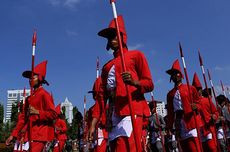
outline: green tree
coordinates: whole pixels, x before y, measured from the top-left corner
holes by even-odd
[[[4,114],[4,105],[0,103],[0,124],[3,124]]]
[[[17,121],[18,115],[18,105],[16,104],[12,104],[11,117],[11,123],[15,123]]]
[[[82,126],[82,119],[83,119],[82,115],[78,110],[76,106],[73,108],[73,119],[71,127],[70,125],[67,133],[67,134],[71,139],[75,139],[79,138],[80,134],[80,129]]]
[[[3,124],[4,126],[3,122],[4,116],[4,108],[3,104],[0,103],[0,142],[3,142],[4,140],[4,136],[3,138],[4,129],[3,131],[4,128]]]

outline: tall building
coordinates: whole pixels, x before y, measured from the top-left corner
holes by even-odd
[[[11,120],[12,104],[17,104],[17,102],[23,100],[23,94],[24,90],[22,88],[22,90],[11,89],[13,90],[8,90],[7,93],[7,102],[6,109],[5,118],[5,122],[10,122]],[[26,97],[30,95],[30,90],[28,89],[25,90],[26,92]]]
[[[73,116],[73,106],[71,102],[69,101],[67,97],[66,97],[65,101],[62,103],[61,104],[61,108],[64,107],[65,107],[65,115],[67,120],[69,124],[72,124]]]

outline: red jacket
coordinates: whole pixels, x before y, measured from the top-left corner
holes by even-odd
[[[25,118],[25,125],[30,121],[30,124],[28,124],[28,128],[29,127],[31,123],[32,127],[30,129],[30,140],[43,141],[50,141],[54,139],[54,128],[53,119],[54,121],[57,117],[57,114],[55,110],[55,106],[54,106],[52,98],[48,92],[41,86],[36,90],[35,90],[33,95],[26,98],[25,106],[25,110],[24,114],[26,115],[28,113],[28,109],[29,105],[35,108],[35,109],[39,110],[39,115],[30,115],[29,117],[29,121],[27,115]]]
[[[209,133],[210,133],[211,129],[210,131],[210,127],[213,127],[214,125],[215,124],[211,122],[211,116],[212,114],[216,116],[217,119],[219,115],[217,110],[211,99],[210,98],[210,102],[209,104],[209,99],[204,97],[200,97],[200,102],[201,108],[200,112],[202,117],[205,124],[202,128],[205,136],[206,135]]]
[[[67,130],[67,128],[65,120],[59,118],[57,119],[56,120],[55,125],[54,123],[56,130],[55,128],[55,135],[58,140],[66,140],[67,138],[66,134]],[[62,130],[58,130],[57,128],[61,129]]]
[[[23,113],[19,113],[18,116],[17,124],[16,125],[14,129],[11,134],[11,136],[16,137],[19,141],[21,137],[21,132],[20,134],[21,130],[21,129],[24,125],[24,114]]]
[[[193,116],[193,112],[191,106],[192,101],[198,105],[198,108],[200,108],[199,105],[199,96],[195,88],[196,87],[190,86],[190,88],[192,99],[193,100],[190,100],[189,93],[187,85],[183,84],[182,84],[178,87],[180,94],[183,106],[184,117],[183,118],[185,122],[187,129],[191,130],[192,129],[196,128],[196,124]],[[173,104],[173,99],[177,90],[178,89],[174,88],[167,94],[167,104],[168,120],[167,127],[170,129],[174,128],[173,127],[174,120],[175,116]]]
[[[139,81],[142,87],[138,88],[137,88],[133,86],[129,86],[129,90],[131,94],[132,98],[132,104],[134,109],[134,113],[141,116],[143,115],[143,106],[142,102],[144,102],[145,101],[144,94],[153,90],[153,84],[150,71],[148,65],[147,61],[144,55],[144,54],[139,51],[135,50],[136,51],[129,51],[125,48],[123,49],[124,53],[124,57],[127,71],[131,73],[133,79]],[[123,72],[122,69],[121,59],[119,55],[119,51],[114,54],[114,58],[104,65],[102,72],[101,79],[102,77],[102,83],[100,92],[102,98],[104,99],[99,102],[107,101],[108,95],[106,88],[107,82],[108,74],[110,70],[113,65],[115,66],[116,88],[115,109],[116,114],[121,116],[130,115],[130,111],[129,110],[127,94],[126,92],[125,85],[122,79],[121,74]],[[103,105],[103,103],[100,104]]]

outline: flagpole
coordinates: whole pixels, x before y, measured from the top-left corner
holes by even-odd
[[[141,143],[138,137],[138,131],[136,125],[137,127],[134,115],[134,111],[132,107],[132,98],[129,90],[129,86],[127,85],[125,85],[127,94],[128,96],[128,101],[129,107],[131,118],[133,130],[134,139],[136,148],[137,151],[140,152],[141,150]],[[116,9],[115,0],[110,0],[110,2],[112,6],[113,14],[116,27],[116,30],[119,44],[119,48],[121,53],[120,54],[122,67],[122,71],[125,72],[127,71],[126,68],[124,57],[123,50],[122,42],[120,33],[119,24],[117,18],[117,13]]]
[[[194,103],[191,93],[190,85],[188,75],[186,66],[185,61],[184,54],[183,56],[183,52],[180,41],[179,44],[180,54],[183,64],[184,72],[185,74],[187,86],[188,88],[189,98],[191,102],[192,105]],[[198,134],[197,134],[198,136],[199,144],[201,151],[202,152],[203,152],[203,150],[200,136],[200,132],[196,119],[196,115],[194,110],[193,113],[193,118],[195,122],[196,128]]]

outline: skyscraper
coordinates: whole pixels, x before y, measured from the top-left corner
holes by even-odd
[[[23,89],[21,90],[11,89],[13,90],[8,90],[7,93],[7,103],[6,107],[5,120],[6,122],[10,122],[11,120],[12,104],[17,104],[19,100],[20,101],[23,100],[23,94],[24,90]],[[26,94],[26,97],[30,95],[30,90],[28,89],[25,90]]]

